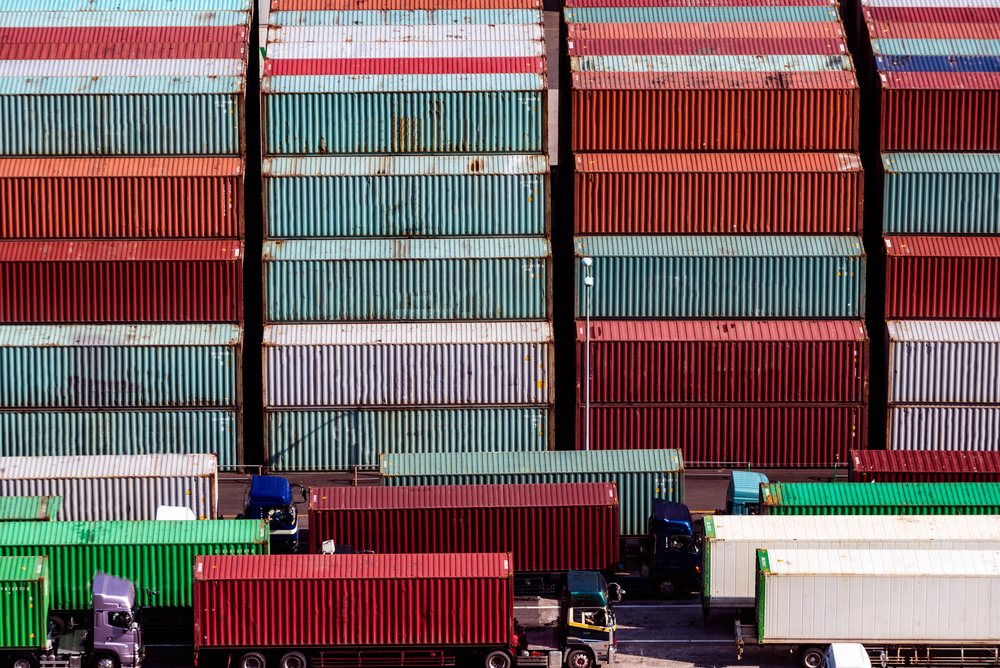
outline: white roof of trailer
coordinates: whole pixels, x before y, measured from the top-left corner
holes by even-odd
[[[217,474],[217,460],[214,454],[160,454],[156,455],[107,455],[85,456],[17,457],[0,457],[0,480],[70,478],[108,478],[213,476]]]
[[[713,541],[765,543],[771,541],[793,541],[841,540],[846,542],[915,540],[928,541],[938,540],[945,541],[1000,540],[1000,516],[989,515],[939,516],[918,516],[914,515],[896,516],[757,516],[743,515],[706,518],[706,540]]]
[[[861,575],[884,576],[976,576],[1000,577],[1000,551],[944,550],[803,550],[772,549],[765,550],[768,570],[771,575]]]

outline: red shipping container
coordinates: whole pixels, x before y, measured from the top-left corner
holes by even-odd
[[[1000,8],[974,7],[914,7],[880,6],[873,7],[865,5],[862,9],[863,21],[868,22],[907,23],[1000,23]]]
[[[709,402],[756,403],[868,403],[869,341],[864,322],[844,320],[816,321],[591,321],[591,403],[686,403]],[[584,361],[586,324],[577,322],[577,403],[584,403]]]
[[[885,319],[928,319],[985,320],[1000,319],[1000,237],[885,236],[884,243],[886,258]]]
[[[737,7],[796,6],[836,6],[836,0],[566,0],[564,7]]]
[[[858,450],[850,452],[850,480],[854,482],[1000,482],[1000,452],[980,451],[904,451]]]
[[[579,153],[575,154],[575,235],[611,234],[620,235],[677,234],[860,234],[862,226],[863,172],[860,157],[851,153],[757,153],[617,154]]]
[[[594,450],[614,450],[676,448],[681,449],[686,467],[716,466],[823,467],[847,463],[849,450],[867,447],[867,411],[864,406],[799,404],[767,405],[701,404],[681,404],[664,406],[618,405],[590,406],[590,448]],[[585,408],[578,406],[576,420],[577,449],[583,449]]]
[[[665,39],[659,38],[637,39],[573,39],[568,41],[568,52],[572,56],[625,55],[808,55],[842,55],[848,53],[845,40],[827,37],[810,39],[743,39],[723,38],[701,39]]]
[[[242,275],[241,246],[238,240],[215,241],[0,241],[0,323],[181,323],[242,322]]]
[[[1000,25],[984,23],[903,23],[869,22],[867,26],[869,39],[963,39],[986,40],[1000,40]]]
[[[736,39],[753,40],[774,39],[817,39],[846,37],[841,23],[825,22],[762,23],[733,23],[715,22],[708,23],[570,23],[566,25],[569,39],[612,40],[663,39],[701,40]]]
[[[857,151],[859,139],[859,86],[854,72],[572,72],[572,148],[573,152],[598,151]]]
[[[195,652],[212,648],[329,647],[341,650],[364,648],[373,649],[495,646],[510,647],[514,641],[513,584],[509,554],[360,554],[356,555],[224,555],[196,557],[193,592]]]
[[[1000,72],[879,72],[873,75],[879,118],[879,150],[907,152],[1000,152]]]
[[[0,44],[58,44],[81,43],[103,44],[118,43],[213,43],[231,42],[246,43],[248,34],[246,26],[119,26],[109,27],[87,26],[69,26],[65,27],[13,27],[0,28]]]
[[[197,237],[233,238],[243,236],[243,166],[241,158],[42,158],[0,159],[0,238],[104,238]]]
[[[248,46],[242,43],[232,42],[210,43],[147,43],[114,42],[110,43],[58,43],[24,44],[0,44],[0,60],[41,60],[172,59],[234,59],[241,60],[246,58]]]
[[[603,570],[619,562],[619,516],[617,490],[613,483],[570,483],[560,484],[461,485],[398,487],[312,488],[309,509],[310,550],[316,554],[325,540],[354,545],[355,550],[370,550],[376,553],[512,552],[515,573],[554,573],[572,570]]]

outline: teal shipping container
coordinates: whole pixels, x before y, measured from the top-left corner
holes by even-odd
[[[485,239],[408,239],[268,241],[263,248],[265,316],[267,322],[472,320],[547,320],[550,313],[550,242],[541,238],[489,238]]]
[[[881,185],[883,232],[895,234],[942,235],[1000,235],[1000,155],[977,153],[962,154],[948,153],[887,153],[882,155]]]
[[[554,448],[552,433],[552,409],[546,406],[528,407],[510,407],[380,409],[362,410],[342,409],[266,410],[266,434],[267,464],[272,471],[347,470],[357,466],[367,467],[378,466],[380,454],[393,453],[452,454],[457,453],[544,451]]]
[[[416,10],[396,9],[317,11],[277,11],[270,14],[268,20],[270,26],[324,27],[333,26],[362,26],[471,25],[541,25],[544,19],[542,9],[424,9]]]
[[[768,515],[1000,515],[1000,483],[905,483],[884,482],[880,483],[765,483],[760,486],[760,513]]]
[[[0,521],[52,521],[58,512],[63,500],[62,496],[0,496]]]
[[[238,325],[134,325],[0,326],[0,408],[7,408],[134,407],[235,407],[241,405],[242,329]]]
[[[549,229],[549,168],[546,156],[474,156],[316,157],[268,158],[263,161],[266,229],[267,238],[415,236],[546,236]]]
[[[865,258],[861,238],[850,236],[715,236],[630,237],[576,237],[576,317],[586,317],[588,292],[583,282],[588,273],[580,260],[589,256],[593,261],[588,274],[595,279],[589,295],[591,317],[618,318],[859,318],[864,316],[865,278]]]
[[[811,22],[840,22],[840,17],[835,5],[816,4],[811,6],[648,6],[567,7],[563,10],[566,23],[575,24],[609,23],[788,23]]]
[[[652,515],[653,500],[657,498],[684,503],[684,466],[680,450],[662,449],[657,450],[522,452],[443,454],[384,454],[380,456],[380,478],[383,486],[515,484],[589,482],[613,482],[617,485],[621,515],[621,535],[637,536],[646,534],[648,520]]]
[[[200,410],[0,411],[0,456],[146,455],[151,454],[217,454],[219,467],[233,467],[242,462],[242,413],[237,410],[209,410]]]
[[[547,149],[546,82],[543,74],[487,74],[323,75],[319,68],[316,75],[288,75],[266,76],[262,84],[265,155],[461,153],[540,153]],[[324,60],[309,61],[323,64]]]

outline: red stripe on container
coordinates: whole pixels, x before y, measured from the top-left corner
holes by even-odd
[[[702,466],[745,466],[824,467],[846,463],[849,451],[863,447],[867,439],[867,410],[862,406],[824,405],[688,405],[640,406],[628,405],[590,406],[590,448],[595,450],[653,449],[671,447],[682,449],[687,469]],[[582,449],[584,434],[584,408],[578,406],[576,420],[577,449]]]
[[[242,254],[239,240],[221,241],[68,241],[34,242],[10,241],[0,243],[0,322],[9,323],[242,322]]]
[[[757,403],[867,403],[869,368],[869,343],[864,324],[856,321],[591,321],[590,363],[592,403],[695,403],[702,402]],[[586,325],[577,322],[577,402],[584,402],[584,360]]]
[[[504,58],[430,58],[410,59],[406,58],[390,59],[270,59],[265,62],[265,74],[274,76],[287,75],[352,75],[429,74],[522,73],[545,73],[545,62],[543,58],[525,57]]]
[[[941,79],[940,86],[968,81],[971,87],[952,90],[900,89],[895,74],[880,74],[878,95],[879,111],[879,151],[924,152],[938,151],[951,152],[1000,152],[1000,83],[1000,74],[988,74],[981,76],[922,77],[926,80]],[[993,84],[991,91],[972,88]]]
[[[906,23],[868,22],[867,27],[869,39],[902,39],[906,38],[915,39],[957,39],[1000,40],[1000,25],[983,23]]]
[[[787,153],[749,154],[594,154],[576,153],[574,226],[575,234],[860,234],[862,224],[863,174],[859,157],[853,154],[793,154]]]
[[[884,241],[886,259],[885,318],[890,319],[1000,319],[1000,237],[914,237],[888,236]]]
[[[271,11],[337,11],[356,10],[375,11],[398,10],[434,10],[457,9],[529,9],[542,7],[542,0],[271,0]]]
[[[324,541],[354,545],[355,550],[371,550],[377,554],[477,552],[512,552],[514,572],[564,572],[570,570],[604,570],[619,562],[619,516],[617,495],[614,483],[571,483],[567,484],[490,485],[342,488],[311,488],[309,510],[310,550],[316,554]],[[552,535],[576,535],[575,541],[553,541]]]
[[[0,44],[54,44],[85,43],[98,44],[129,43],[245,43],[247,39],[247,28],[240,26],[205,27],[201,26],[160,27],[134,26],[136,27],[34,27],[0,28]]]
[[[829,22],[800,22],[792,23],[642,23],[567,24],[568,36],[574,39],[783,39],[810,38],[840,38],[844,36],[843,26],[839,23]]]
[[[874,7],[862,6],[862,13],[865,21],[897,23],[1000,23],[1000,8],[946,7]]]
[[[857,450],[850,453],[850,478],[854,482],[1000,482],[1000,452],[976,451],[883,451]]]
[[[246,57],[248,47],[241,43],[69,43],[67,44],[0,44],[0,60],[83,60],[124,59],[242,59]]]
[[[388,650],[478,646],[507,647],[513,643],[514,601],[509,554],[331,555],[225,555],[196,557],[193,589],[195,650],[214,647],[273,647]]]
[[[783,89],[723,90],[707,88],[640,90],[579,90],[575,73],[572,97],[572,151],[857,151],[859,139],[859,93],[858,89]]]
[[[846,40],[833,38],[819,39],[668,39],[651,39],[576,39],[568,42],[568,52],[574,56],[622,55],[848,55]]]
[[[199,237],[234,238],[243,235],[243,162],[236,158],[66,158],[26,159],[0,159],[0,238],[28,238]]]

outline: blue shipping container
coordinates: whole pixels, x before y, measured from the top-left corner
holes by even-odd
[[[875,39],[870,41],[873,54],[882,55],[947,56],[952,55],[987,56],[1000,56],[1000,40],[948,39]]]
[[[992,56],[930,56],[897,55],[893,56],[876,56],[876,64],[879,72],[1000,72],[1000,57]]]

